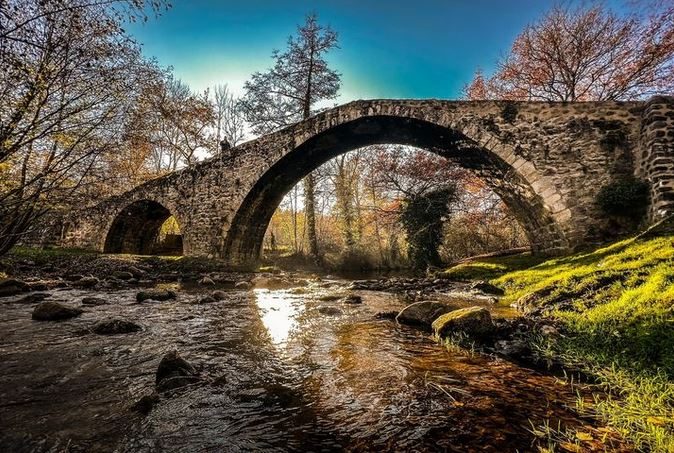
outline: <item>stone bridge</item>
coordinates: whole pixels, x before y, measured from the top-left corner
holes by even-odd
[[[398,144],[415,146],[441,155],[476,173],[502,198],[525,229],[534,251],[555,252],[606,240],[608,221],[596,205],[595,198],[599,188],[617,179],[634,175],[647,181],[652,189],[648,216],[651,222],[674,210],[674,97],[657,97],[645,102],[609,102],[565,103],[492,101],[390,100],[355,101],[324,112],[275,133],[252,140],[204,162],[148,182],[125,193],[72,214],[60,245],[120,253],[146,253],[164,220],[173,214],[181,227],[184,255],[221,257],[234,265],[252,265],[259,257],[263,240],[271,216],[286,193],[303,177],[328,160],[353,149],[374,144]]]

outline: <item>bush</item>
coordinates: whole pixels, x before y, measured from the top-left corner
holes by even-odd
[[[442,242],[443,234],[443,223],[449,212],[449,202],[456,196],[456,187],[452,185],[407,198],[400,216],[400,220],[407,235],[408,247],[408,256],[413,267],[417,269],[423,269],[429,266],[441,266],[441,260],[438,249]]]
[[[597,196],[597,203],[602,211],[608,215],[618,217],[627,217],[639,219],[645,215],[647,209],[649,197],[649,187],[646,182],[635,178],[625,178],[610,183],[602,187]]]

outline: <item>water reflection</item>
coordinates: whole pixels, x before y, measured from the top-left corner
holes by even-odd
[[[532,426],[546,425],[590,433],[596,439],[605,439],[609,432],[596,429],[594,420],[581,418],[574,410],[579,390],[589,408],[593,396],[579,387],[560,385],[561,381],[492,357],[446,350],[425,333],[375,317],[375,313],[400,310],[406,301],[389,294],[364,292],[362,305],[349,305],[323,297],[331,291],[314,285],[297,290],[228,291],[225,302],[198,304],[204,289],[182,290],[174,300],[137,304],[132,290],[105,293],[108,304],[89,309],[78,318],[57,323],[39,323],[31,321],[32,304],[7,303],[0,312],[0,451],[22,452],[63,451],[112,451],[140,453],[200,451],[415,451],[419,452],[452,451],[468,452],[533,451],[547,439],[533,439]],[[175,348],[205,376],[203,384],[162,398],[146,418],[129,410],[129,405],[154,389],[154,375],[162,355]],[[90,334],[87,329],[97,320],[120,316],[143,323],[145,330],[133,334],[108,336]],[[66,290],[52,296],[74,304],[90,292]],[[579,451],[622,451],[609,439],[605,446],[584,444]]]
[[[291,334],[297,327],[297,317],[304,311],[305,307],[303,300],[296,298],[284,291],[271,291],[267,289],[254,289],[255,299],[260,315],[262,322],[270,334],[271,339],[274,344],[279,345],[287,342]]]

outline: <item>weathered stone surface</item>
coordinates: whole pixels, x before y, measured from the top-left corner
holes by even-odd
[[[29,290],[30,288],[28,284],[20,280],[14,279],[2,279],[0,282],[0,297],[4,297],[13,296]]]
[[[280,289],[287,288],[293,286],[293,283],[283,278],[276,277],[256,276],[252,281],[252,285],[257,288],[274,289]]]
[[[36,306],[32,314],[32,319],[40,321],[52,321],[70,319],[78,316],[84,312],[81,309],[67,306],[57,302],[51,301],[45,301]]]
[[[40,302],[49,297],[50,297],[50,293],[32,293],[16,301],[16,303],[21,304],[29,304],[36,303]]]
[[[91,328],[92,332],[101,335],[109,335],[131,333],[142,330],[141,326],[133,322],[122,319],[108,319],[99,321]]]
[[[250,282],[246,281],[240,281],[235,284],[235,288],[237,289],[246,290],[251,288],[252,286],[252,284]]]
[[[151,393],[143,396],[135,403],[131,406],[131,410],[136,411],[144,415],[148,415],[152,410],[156,404],[160,401],[160,396],[155,392]]]
[[[409,305],[402,310],[396,317],[396,321],[404,324],[415,325],[430,328],[434,320],[444,314],[454,310],[456,308],[446,304],[436,301],[420,301]]]
[[[99,284],[99,279],[95,277],[91,276],[87,277],[84,277],[80,279],[73,282],[72,284],[74,287],[81,288],[85,289],[92,288]]]
[[[599,190],[613,180],[636,174],[651,183],[651,217],[659,217],[674,210],[674,97],[656,97],[647,102],[599,102],[561,103],[493,101],[386,100],[356,101],[326,111],[280,131],[243,144],[202,163],[156,179],[71,216],[62,245],[118,252],[138,253],[151,239],[165,219],[174,214],[182,228],[182,246],[184,254],[220,257],[236,265],[246,265],[258,260],[265,229],[278,203],[278,194],[285,193],[319,163],[353,149],[375,143],[398,143],[429,149],[472,171],[505,200],[526,231],[535,251],[553,252],[607,239],[609,221],[594,201]]]
[[[472,290],[488,294],[500,296],[504,294],[504,290],[495,285],[492,284],[486,281],[477,281],[472,284],[471,287]]]
[[[199,280],[199,284],[202,285],[207,286],[211,286],[215,285],[215,283],[213,279],[209,277],[203,277],[203,278]]]
[[[112,273],[112,277],[122,280],[129,280],[133,278],[134,278],[134,274],[130,272],[126,271],[116,271]]]
[[[146,300],[164,301],[176,298],[176,294],[174,291],[163,289],[152,289],[148,290],[137,292],[136,299],[139,303]]]
[[[216,290],[211,293],[211,297],[215,299],[217,301],[225,300],[227,297],[227,293],[224,291],[220,290]]]
[[[325,307],[320,307],[318,308],[318,312],[324,315],[329,316],[337,316],[342,314],[343,313],[339,308],[327,306],[323,306]]]
[[[327,302],[332,301],[336,301],[346,297],[344,294],[325,294],[318,297],[318,300],[321,301]]]
[[[97,297],[86,297],[81,300],[82,305],[89,306],[94,306],[105,305],[109,303],[105,300],[105,299]]]
[[[213,303],[217,301],[219,299],[217,299],[211,295],[205,295],[196,300],[198,304],[204,304]]]
[[[344,297],[340,299],[340,302],[353,305],[362,303],[362,297],[358,295],[354,295],[352,294]]]
[[[468,307],[449,312],[438,317],[432,324],[433,331],[440,337],[445,337],[455,333],[462,333],[474,337],[483,337],[487,336],[493,331],[494,327],[489,311],[482,307]]]
[[[193,366],[179,355],[176,350],[166,354],[161,360],[156,373],[156,382],[157,390],[161,392],[172,390],[201,381],[199,374]]]

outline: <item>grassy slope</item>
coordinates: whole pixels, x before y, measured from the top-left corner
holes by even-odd
[[[611,424],[644,449],[674,453],[674,235],[645,240],[632,239],[590,252],[536,263],[529,257],[490,258],[484,261],[464,264],[446,271],[456,277],[492,278],[492,282],[505,289],[504,303],[511,303],[527,299],[530,308],[563,324],[567,333],[564,337],[531,340],[542,355],[553,356],[569,364],[582,367],[595,375],[617,398],[599,402],[596,410]]]

